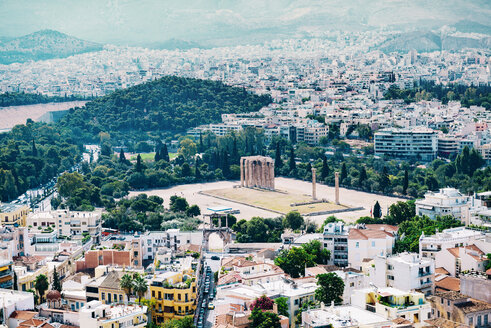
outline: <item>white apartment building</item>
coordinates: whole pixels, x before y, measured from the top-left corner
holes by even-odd
[[[144,328],[147,324],[147,318],[146,314],[147,310],[147,306],[131,305],[127,305],[123,304],[119,305],[111,305],[103,304],[99,301],[90,301],[79,311],[80,317],[80,328],[109,327],[126,327]]]
[[[0,311],[0,322],[6,322],[12,313],[17,310],[34,310],[34,295],[29,292],[10,290],[12,289],[0,289],[0,303],[2,304],[2,308]]]
[[[257,298],[265,295],[273,299],[281,297],[287,298],[289,317],[294,318],[296,313],[306,301],[315,301],[315,291],[318,287],[316,283],[309,279],[305,282],[297,281],[288,279],[282,279],[274,282],[257,284],[251,286],[247,286],[242,284],[222,287],[217,288],[217,292],[216,299],[238,298],[244,301],[252,301]],[[293,319],[291,322],[291,327],[295,327],[295,323]]]
[[[435,266],[434,259],[422,258],[416,253],[401,253],[401,254],[384,257],[378,255],[374,260],[375,265],[370,272],[370,278],[375,285],[380,288],[387,287],[391,287],[406,291],[417,290],[427,295],[433,293],[434,289],[434,282]]]
[[[181,231],[178,229],[169,229],[165,231],[149,231],[135,238],[137,238],[141,240],[142,255],[144,260],[150,259],[154,259],[157,250],[161,247],[166,247],[170,249],[177,250],[179,246],[188,244],[201,245],[203,240],[203,233],[200,231]]]
[[[480,243],[485,247],[479,247],[474,244],[460,247],[446,248],[437,253],[435,257],[435,263],[436,267],[442,267],[449,272],[451,276],[458,277],[460,276],[461,272],[479,272],[484,273],[486,265],[488,261],[486,254],[491,252],[491,243]]]
[[[350,267],[361,270],[363,259],[373,259],[377,256],[384,256],[392,254],[393,249],[395,242],[395,232],[397,232],[397,227],[388,225],[371,225],[366,225],[366,229],[356,228],[350,229],[348,237],[348,262]]]
[[[477,241],[484,241],[486,238],[486,234],[481,231],[470,230],[465,227],[458,227],[454,228],[446,229],[431,236],[425,236],[423,232],[419,240],[419,255],[422,257],[435,258],[437,253],[444,249],[465,246],[473,244]]]
[[[458,219],[463,219],[465,215],[465,209],[469,207],[469,203],[470,197],[463,195],[455,188],[442,188],[437,192],[429,191],[425,194],[424,199],[416,200],[415,204],[416,206],[416,214],[420,216],[427,216],[432,219],[434,219],[438,216],[445,216],[450,215]]]
[[[385,156],[394,158],[411,159],[426,161],[431,161],[436,158],[438,149],[438,135],[436,131],[429,129],[419,127],[421,128],[409,129],[386,129],[376,132],[374,138],[374,145],[375,155],[380,156]]]
[[[331,222],[324,226],[323,237],[322,242],[323,248],[329,250],[331,254],[331,257],[328,264],[333,264],[340,267],[344,267],[348,266],[348,244],[349,228],[342,222]]]
[[[237,264],[233,265],[233,272],[240,275],[241,280],[243,284],[251,286],[256,284],[267,283],[280,280],[285,277],[284,271],[276,265],[267,263],[258,263],[251,261],[239,261]]]
[[[415,324],[423,323],[426,320],[431,319],[431,305],[427,302],[423,293],[411,291],[406,291],[390,287],[382,288],[370,288],[355,290],[351,298],[351,305],[355,306],[383,316],[388,319],[391,320],[401,317]]]
[[[50,227],[56,232],[57,236],[77,237],[81,238],[84,233],[89,233],[95,242],[99,242],[100,240],[102,228],[101,211],[71,211],[66,209],[47,212],[31,213],[27,219],[27,226],[33,229],[46,229]]]

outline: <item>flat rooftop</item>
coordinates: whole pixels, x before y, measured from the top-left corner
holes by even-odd
[[[313,327],[317,326],[323,326],[327,324],[332,324],[333,327],[340,327],[364,325],[385,324],[385,323],[390,324],[390,321],[381,315],[350,305],[343,306],[327,307],[309,310],[307,312],[310,317],[310,323]]]

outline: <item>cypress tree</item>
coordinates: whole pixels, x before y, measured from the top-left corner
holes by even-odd
[[[35,144],[35,140],[33,138],[32,143],[32,156],[36,157],[38,156],[38,152]]]
[[[409,181],[408,175],[408,171],[409,170],[405,169],[403,183],[403,194],[407,194],[408,185]]]
[[[123,150],[123,148],[120,149],[119,160],[121,162],[125,162],[126,160],[125,154]]]
[[[283,165],[282,158],[281,160],[281,155],[280,142],[277,142],[276,145],[275,162],[274,164],[276,169],[280,170]]]
[[[289,167],[290,171],[294,171],[296,168],[296,166],[295,157],[293,145],[290,149],[290,150]]]
[[[365,166],[362,166],[360,170],[359,178],[358,183],[358,185],[361,189],[363,186],[363,182],[366,181],[367,177],[367,174]]]
[[[239,157],[237,145],[237,139],[234,134],[232,149],[232,161],[233,163],[237,163],[239,161]]]
[[[199,147],[199,151],[200,153],[204,152],[204,147],[202,135],[200,132]]]
[[[140,154],[137,155],[137,160],[135,166],[136,173],[137,172],[141,172],[143,171],[143,167],[142,160]]]
[[[199,167],[199,161],[197,156],[195,164],[195,178],[198,182],[199,181],[203,178],[202,177]]]
[[[347,170],[346,165],[343,161],[343,163],[341,168],[340,181],[341,184],[344,183],[347,177]]]
[[[228,155],[226,151],[223,151],[222,156],[222,171],[225,178],[229,178],[230,174],[230,168],[228,159]]]
[[[387,188],[388,188],[390,184],[390,180],[388,175],[388,171],[386,167],[384,166],[382,171],[380,175],[379,176],[379,185],[380,191],[385,192]]]
[[[376,218],[380,218],[382,215],[381,211],[381,207],[378,201],[377,200],[374,206],[373,213],[373,217]]]
[[[160,154],[160,159],[162,159],[168,162],[170,162],[170,159],[168,151],[167,145],[164,143],[161,149]]]
[[[327,157],[325,156],[323,156],[323,162],[321,172],[321,178],[324,182],[325,181],[329,174],[329,169],[327,161]]]
[[[53,271],[53,289],[58,291],[61,292],[62,290],[61,281],[60,283],[58,272],[57,274],[56,267],[55,267]]]

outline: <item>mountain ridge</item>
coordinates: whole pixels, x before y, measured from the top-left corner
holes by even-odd
[[[20,63],[31,60],[41,60],[57,58],[62,58],[77,54],[102,50],[103,45],[98,43],[83,40],[66,34],[61,32],[49,29],[45,29],[0,43],[0,64]]]

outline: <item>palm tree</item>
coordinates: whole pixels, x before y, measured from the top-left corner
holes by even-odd
[[[135,292],[138,296],[139,297],[138,301],[141,302],[141,299],[148,289],[148,286],[146,281],[141,275],[137,275],[134,279],[133,284],[133,288]]]
[[[129,301],[133,286],[133,276],[127,273],[122,276],[120,282],[120,288],[124,291],[127,296],[127,299],[129,303]]]
[[[37,276],[35,282],[35,288],[38,293],[40,297],[40,304],[44,303],[43,302],[43,298],[44,294],[49,287],[49,284],[47,276],[43,274],[41,274]]]

